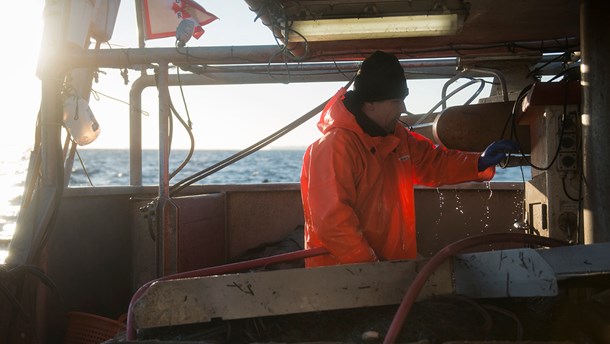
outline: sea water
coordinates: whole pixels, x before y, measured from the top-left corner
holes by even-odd
[[[14,232],[24,186],[27,172],[29,157],[29,152],[11,148],[2,148],[0,151],[0,188],[3,190],[0,193],[0,263],[4,262],[7,254],[6,250]]]
[[[263,150],[256,152],[197,182],[196,184],[244,184],[267,183],[299,183],[301,166],[305,148],[286,150]],[[84,149],[77,152],[71,171],[70,186],[110,186],[129,185],[129,151],[125,149]],[[0,195],[0,264],[6,259],[8,245],[14,232],[26,178],[29,156],[29,152],[3,151],[0,160],[0,185],[3,191]],[[234,155],[238,151],[224,150],[197,150],[193,154],[188,164],[171,180],[170,185],[178,182],[202,170]],[[144,150],[142,156],[142,185],[158,185],[159,177],[158,161],[160,156],[157,150]],[[498,169],[493,181],[523,181],[520,168]],[[174,150],[170,155],[169,169],[171,173],[180,166],[189,153],[185,150]],[[529,168],[525,173],[526,180],[530,178]]]
[[[225,184],[282,183],[299,182],[300,172],[304,150],[294,150],[262,150],[254,153],[201,180],[196,184]],[[77,156],[75,159],[70,180],[70,186],[92,186],[129,185],[129,150],[83,150],[79,154],[83,162],[82,166]],[[171,180],[170,184],[175,183],[219,162],[232,156],[239,151],[221,150],[196,150],[193,154],[188,164]],[[159,154],[157,150],[144,150],[142,156],[142,184],[147,185],[158,185],[159,179],[159,170],[158,166]],[[177,150],[170,153],[169,170],[170,174],[176,170],[188,155],[188,150]]]
[[[304,148],[302,149],[270,150],[262,150],[247,156],[219,171],[194,184],[243,184],[266,183],[290,183],[299,181]],[[14,232],[26,178],[30,152],[7,149],[0,152],[0,186],[3,190],[0,194],[0,263],[5,262],[8,246]],[[73,187],[92,186],[112,186],[129,185],[129,151],[125,149],[83,149],[78,151],[73,163],[69,185]],[[239,151],[225,150],[196,150],[187,165],[172,178],[171,185],[202,170],[234,155]],[[142,185],[158,185],[159,177],[159,154],[157,150],[144,150],[142,156]],[[170,155],[170,174],[180,166],[189,153],[185,150],[173,150]]]

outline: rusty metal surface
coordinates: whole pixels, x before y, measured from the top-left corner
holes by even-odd
[[[369,264],[358,264],[307,269],[295,269],[235,274],[167,281],[155,283],[134,306],[135,321],[139,329],[184,324],[207,322],[214,318],[235,319],[316,311],[385,305],[398,304],[410,284],[425,261],[400,261]],[[448,263],[440,267],[428,281],[420,297],[452,293],[453,289],[450,264]]]

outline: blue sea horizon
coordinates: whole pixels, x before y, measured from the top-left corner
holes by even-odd
[[[303,157],[306,147],[291,147],[260,150],[201,180],[196,184],[245,184],[268,183],[286,183],[299,182]],[[129,149],[83,149],[78,151],[83,164],[76,157],[73,167],[69,186],[108,186],[129,185]],[[194,150],[189,163],[172,179],[170,184],[177,182],[221,161],[234,155],[238,150],[206,150]],[[158,161],[159,157],[156,149],[143,150],[142,157],[142,179],[143,185],[157,185],[159,178]],[[522,182],[531,178],[530,168],[523,168],[523,176],[520,167],[513,167],[504,169],[498,167],[493,181]],[[170,174],[179,166],[187,156],[188,150],[172,150],[170,157]]]

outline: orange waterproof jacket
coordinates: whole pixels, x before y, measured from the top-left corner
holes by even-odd
[[[309,146],[305,153],[301,177],[301,188],[305,219],[305,248],[325,247],[331,254],[306,259],[306,266],[310,267],[373,261],[416,258],[417,252],[415,230],[414,184],[437,186],[477,180],[489,180],[494,176],[495,168],[491,167],[481,172],[477,168],[479,153],[469,153],[438,147],[428,139],[397,124],[394,134],[383,137],[372,137],[365,133],[357,123],[354,116],[343,104],[346,91],[343,87],[328,103],[322,113],[318,126],[324,136]]]

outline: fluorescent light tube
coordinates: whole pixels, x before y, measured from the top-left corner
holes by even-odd
[[[289,35],[289,41],[323,41],[369,39],[415,37],[450,35],[456,34],[459,27],[458,14],[443,14],[441,15],[427,15],[395,16],[372,18],[352,18],[293,21]]]

